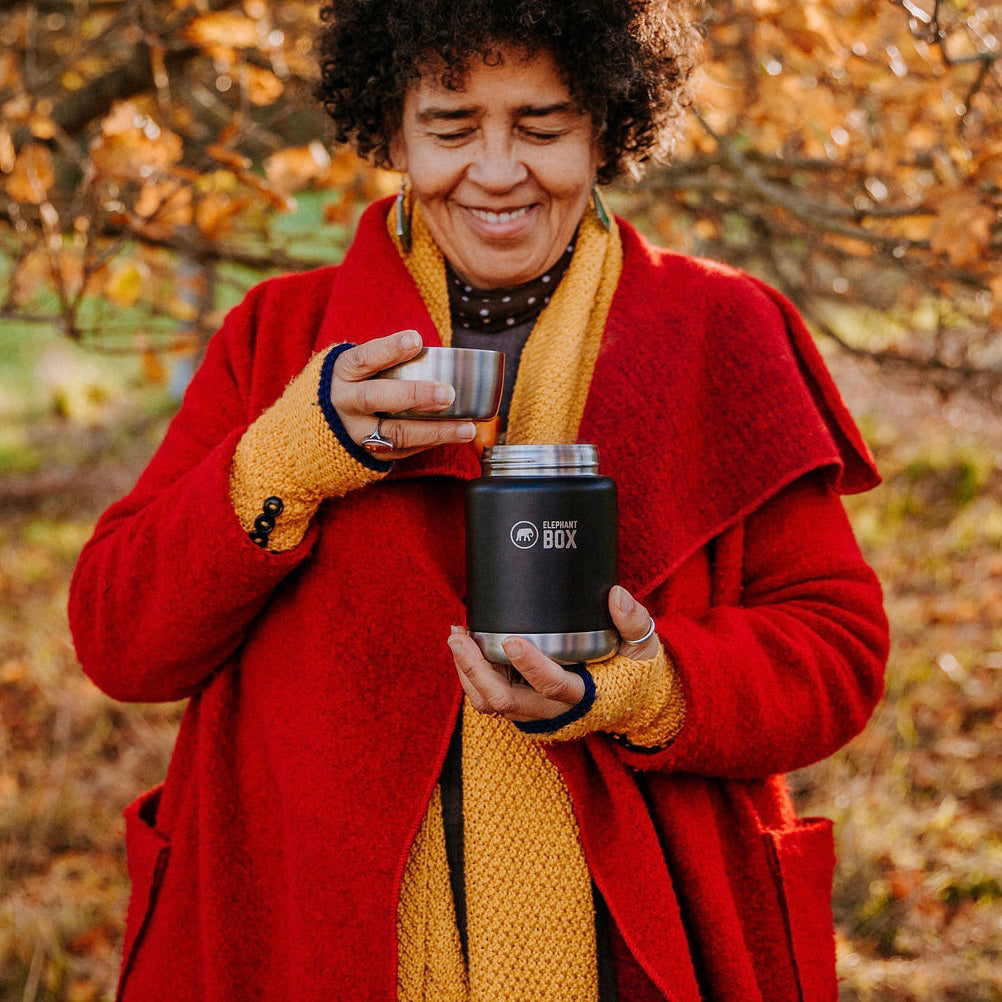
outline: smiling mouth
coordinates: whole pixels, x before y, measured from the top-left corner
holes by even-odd
[[[511,222],[524,216],[531,210],[531,206],[526,206],[518,209],[502,211],[498,212],[475,208],[470,207],[469,210],[474,217],[486,223],[493,224],[501,224]]]

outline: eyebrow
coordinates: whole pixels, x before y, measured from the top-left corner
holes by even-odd
[[[536,106],[528,105],[520,106],[516,111],[518,117],[544,117],[550,115],[571,112],[576,114],[580,112],[572,102],[568,101],[544,106]]]
[[[475,107],[441,108],[432,106],[421,111],[416,115],[418,122],[423,123],[434,121],[449,121],[466,119],[475,116],[479,109]],[[579,114],[579,110],[573,102],[567,101],[540,106],[532,105],[523,105],[516,108],[515,113],[517,118],[540,118],[569,112]]]

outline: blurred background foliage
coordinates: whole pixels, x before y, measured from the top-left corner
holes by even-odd
[[[843,1002],[996,1002],[1002,998],[1002,337],[1002,6],[980,0],[708,0],[700,8],[707,46],[696,99],[673,162],[607,192],[612,205],[662,244],[732,262],[760,275],[789,295],[806,315],[885,473],[885,485],[848,505],[863,546],[885,584],[895,638],[886,697],[867,731],[836,757],[791,777],[800,809],[835,817],[841,852],[835,897]],[[119,811],[139,790],[161,779],[182,707],[120,706],[102,697],[78,672],[65,622],[66,587],[76,555],[104,506],[128,489],[160,437],[207,338],[248,287],[268,274],[338,261],[365,204],[396,189],[399,179],[334,146],[311,93],[317,3],[276,0],[0,0],[0,1002],[112,999],[126,895]]]
[[[0,317],[58,324],[69,339],[107,350],[166,348],[183,353],[217,327],[219,313],[250,280],[271,271],[310,267],[336,257],[360,210],[375,195],[394,190],[397,179],[326,143],[323,114],[310,97],[317,4],[232,0],[44,0],[40,3],[0,0],[0,185],[0,247],[8,262],[0,281]],[[1000,209],[1002,177],[1001,9],[986,0],[708,0],[701,10],[706,29],[706,58],[698,99],[674,163],[615,193],[617,209],[644,220],[668,244],[738,263],[764,275],[793,298],[819,329],[851,350],[915,371],[947,390],[960,386],[998,402],[1002,367],[997,332],[1002,312]]]

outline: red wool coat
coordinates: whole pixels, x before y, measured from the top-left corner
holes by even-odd
[[[260,551],[241,531],[228,500],[228,470],[238,437],[318,349],[413,327],[435,344],[433,324],[384,229],[385,201],[368,210],[344,264],[260,285],[225,320],[162,446],[132,492],[104,515],[80,558],[71,591],[70,617],[81,665],[101,688],[119,700],[189,700],[165,785],[126,812],[132,897],[128,914],[122,998],[145,1000],[395,1000],[397,894],[408,853],[442,766],[462,695],[446,642],[450,624],[464,622],[463,487],[480,470],[472,446],[441,448],[401,463],[388,479],[324,505],[300,547],[282,555]],[[830,755],[863,727],[879,696],[888,640],[879,586],[862,559],[834,491],[861,491],[877,482],[864,447],[798,317],[776,293],[726,268],[654,249],[622,223],[625,261],[580,430],[619,485],[621,582],[649,606],[684,687],[688,718],[676,742],[656,754],[640,754],[599,735],[546,748],[570,790],[590,868],[624,942],[652,981],[674,1002],[835,999],[834,948],[829,898],[834,861],[829,823],[795,820],[781,774]]]

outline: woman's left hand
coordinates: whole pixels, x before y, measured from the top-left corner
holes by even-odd
[[[510,720],[520,722],[555,718],[580,702],[585,692],[585,684],[582,678],[549,658],[525,638],[514,635],[504,640],[502,647],[524,682],[512,682],[497,667],[486,660],[478,645],[462,627],[454,627],[449,642],[462,686],[475,710],[482,713],[501,715]],[[611,591],[609,598],[610,615],[621,638],[640,639],[648,632],[651,622],[649,612],[618,584]],[[618,653],[637,660],[645,660],[657,656],[659,641],[655,632],[643,645],[631,645],[621,640]]]

